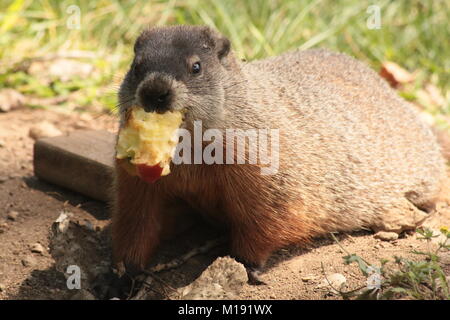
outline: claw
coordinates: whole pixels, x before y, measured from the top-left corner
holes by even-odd
[[[235,256],[234,255],[234,259],[239,262],[243,264],[247,272],[248,279],[248,283],[252,285],[266,285],[266,283],[260,279],[262,264],[251,263],[247,262],[244,260]]]
[[[101,274],[94,280],[92,287],[94,291],[96,296],[101,299],[124,298],[128,296],[132,286],[132,278],[127,274],[120,276],[116,273],[110,269],[109,273]]]
[[[260,279],[260,274],[261,272],[259,268],[251,267],[246,266],[246,269],[248,277],[248,283],[252,285],[266,285],[266,283]]]

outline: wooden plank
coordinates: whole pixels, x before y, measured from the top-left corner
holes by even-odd
[[[79,130],[68,135],[48,138],[43,138],[36,141],[34,147],[34,171],[36,176],[44,180],[80,193],[87,196],[98,200],[108,202],[111,198],[111,188],[113,181],[113,171],[114,155],[115,135],[106,131],[84,130]]]

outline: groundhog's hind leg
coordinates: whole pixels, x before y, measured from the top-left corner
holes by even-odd
[[[253,215],[253,218],[243,219],[231,224],[231,253],[237,260],[245,265],[249,278],[249,282],[253,284],[263,284],[258,276],[261,270],[272,253],[290,244],[299,244],[308,242],[311,236],[309,223],[299,215],[280,214],[278,219],[273,211],[264,211],[264,207],[259,209],[258,214]]]
[[[380,214],[376,215],[376,220],[371,227],[375,232],[382,231],[400,233],[406,230],[414,230],[428,217],[428,213],[420,209],[405,197],[400,199],[387,208],[382,208]]]
[[[231,255],[238,261],[245,265],[250,284],[264,284],[259,277],[260,270],[264,265],[267,259],[276,248],[275,242],[268,241],[270,239],[265,233],[254,226],[245,226],[243,224],[232,227],[231,232]]]
[[[430,215],[436,208],[436,203],[443,200],[443,198],[448,192],[448,180],[444,179],[445,175],[441,177],[432,177],[417,184],[413,190],[404,193],[402,197],[383,210],[381,214],[377,216],[377,220],[373,227],[374,231],[387,231],[399,233],[406,230],[413,230],[420,226]]]

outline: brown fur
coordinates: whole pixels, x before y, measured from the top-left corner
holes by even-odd
[[[141,268],[145,267],[163,236],[175,221],[166,215],[169,205],[180,202],[218,222],[229,230],[232,253],[249,265],[261,266],[273,251],[292,243],[303,243],[318,235],[333,231],[344,231],[366,228],[378,229],[383,217],[407,210],[417,210],[429,207],[439,194],[445,175],[445,165],[435,138],[429,128],[419,120],[415,111],[369,68],[347,56],[322,50],[296,51],[253,63],[240,64],[228,50],[229,44],[223,36],[205,27],[178,26],[146,30],[137,41],[135,64],[143,63],[147,73],[157,72],[172,76],[174,80],[169,86],[174,97],[170,109],[189,107],[184,126],[192,130],[192,121],[201,119],[206,128],[280,128],[280,168],[276,175],[262,176],[258,165],[171,165],[172,173],[151,184],[129,176],[117,165],[116,198],[113,219],[113,242],[115,259]],[[133,67],[123,82],[120,93],[122,115],[140,99],[131,100],[145,75],[133,74]],[[183,74],[184,67],[173,62],[188,60],[195,54],[203,61],[204,74],[196,78]],[[186,51],[172,51],[174,45]]]

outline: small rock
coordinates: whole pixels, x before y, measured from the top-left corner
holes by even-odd
[[[328,276],[322,280],[322,282],[316,287],[319,288],[327,288],[332,287],[332,292],[337,293],[336,289],[337,290],[341,290],[347,281],[346,277],[343,275],[339,273],[335,273]]]
[[[6,182],[9,178],[6,176],[0,176],[0,183],[2,183]]]
[[[16,221],[19,215],[20,214],[16,211],[10,211],[7,216],[7,218],[13,221]]]
[[[80,119],[84,121],[92,121],[94,119],[91,114],[84,112],[86,113],[82,113],[80,116]]]
[[[70,213],[63,211],[62,211],[59,216],[55,221],[53,225],[53,227],[57,234],[58,233],[65,233],[67,230],[69,226],[70,222],[71,213]]]
[[[385,241],[392,241],[397,240],[399,235],[397,233],[393,232],[378,231],[374,236],[377,240],[378,239]]]
[[[25,101],[25,97],[20,93],[13,89],[8,88],[0,90],[0,111],[3,112],[7,112],[11,110],[19,108],[23,106]]]
[[[37,261],[36,260],[33,256],[29,255],[27,256],[23,259],[22,260],[22,265],[26,267],[31,267],[35,265],[36,265]]]
[[[44,247],[40,244],[39,243],[35,243],[30,246],[30,248],[31,252],[43,254],[45,251]]]
[[[378,249],[390,247],[389,246],[390,243],[388,242],[380,242],[378,243],[377,243],[374,247]]]
[[[304,282],[308,282],[313,280],[314,278],[314,277],[310,275],[307,275],[303,277],[300,279]]]
[[[8,227],[8,224],[5,222],[0,222],[0,230],[5,229],[5,231]]]
[[[86,78],[91,75],[94,70],[93,65],[84,62],[80,62],[72,59],[60,58],[50,61],[35,61],[31,63],[28,69],[28,73],[35,76],[39,77],[41,81],[48,82],[52,79],[58,79],[64,82],[70,81],[71,79],[78,78]]]
[[[4,284],[0,283],[0,292],[4,292],[5,291],[6,287]]]
[[[74,300],[96,300],[95,296],[87,290],[82,289],[80,290],[79,290],[69,299]]]
[[[74,124],[74,129],[80,130],[84,129],[88,129],[90,128],[88,124],[82,121],[79,121]]]
[[[86,63],[81,62],[67,59],[62,59],[56,61],[50,65],[50,67],[48,70],[52,78],[58,78],[62,81],[69,81],[74,78],[78,77],[82,78],[86,78],[94,71],[93,65]]]
[[[29,135],[32,139],[36,140],[40,138],[48,137],[52,137],[62,135],[62,132],[51,123],[47,121],[43,121],[31,127],[29,131]]]
[[[239,292],[248,280],[247,273],[245,267],[230,257],[220,257],[213,262],[193,283],[185,287],[178,289],[179,298],[184,300],[213,299],[229,299],[236,298]]]

